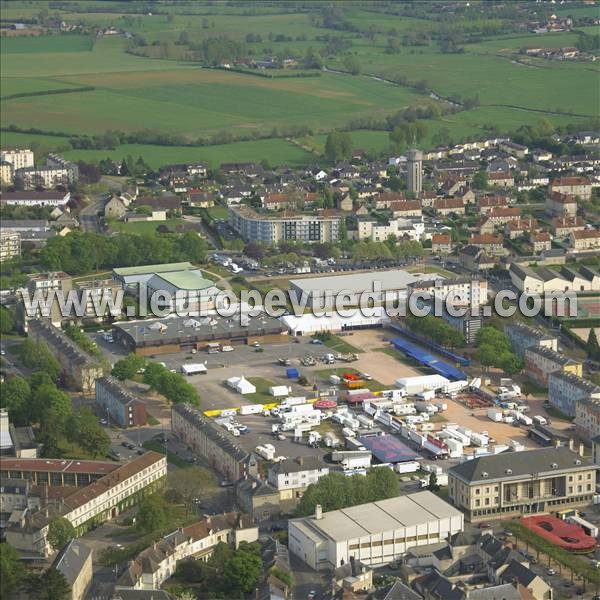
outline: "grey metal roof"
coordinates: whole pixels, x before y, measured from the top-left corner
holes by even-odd
[[[287,474],[320,469],[329,467],[317,457],[309,456],[295,458],[294,460],[289,458],[285,460],[275,464],[269,469],[270,473],[277,474]]]
[[[535,354],[539,356],[543,357],[556,363],[562,365],[575,364],[579,362],[567,356],[555,351],[550,348],[544,347],[530,347],[526,349],[526,354]]]
[[[511,452],[504,452],[496,455],[479,457],[464,462],[447,470],[450,476],[454,476],[467,483],[472,483],[506,479],[519,479],[525,476],[559,473],[559,472],[588,469],[594,465],[589,459],[582,457],[565,446],[557,448],[548,448],[525,451],[519,454],[519,460],[515,460],[515,454]]]
[[[54,567],[64,575],[68,583],[71,585],[76,581],[84,566],[93,551],[81,541],[77,539],[73,539],[64,547],[55,560]]]

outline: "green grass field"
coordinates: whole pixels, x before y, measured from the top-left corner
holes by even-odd
[[[111,224],[111,230],[116,232],[145,235],[154,234],[159,226],[167,226],[171,231],[175,231],[176,227],[184,221],[181,219],[168,219],[164,221],[158,221],[126,222],[115,222]]]
[[[236,136],[293,126],[308,126],[316,134],[298,141],[318,153],[322,152],[326,131],[359,118],[382,118],[405,107],[432,101],[409,87],[386,84],[367,75],[372,74],[392,79],[405,78],[412,82],[423,81],[442,96],[480,97],[480,107],[426,123],[429,130],[421,145],[425,148],[435,145],[435,133],[446,127],[455,140],[484,135],[490,124],[505,132],[546,117],[556,124],[576,123],[579,115],[597,116],[600,96],[598,63],[540,60],[521,57],[515,62],[515,55],[521,46],[540,45],[553,47],[574,45],[577,33],[501,35],[465,45],[463,54],[442,54],[435,39],[428,46],[401,46],[399,54],[386,53],[389,31],[394,29],[399,37],[419,30],[433,35],[440,26],[438,21],[384,14],[377,6],[344,4],[344,19],[361,29],[376,28],[372,39],[351,31],[336,31],[319,26],[320,8],[316,4],[299,13],[279,4],[195,3],[160,5],[171,14],[109,12],[111,5],[90,0],[79,4],[98,12],[78,12],[55,9],[63,21],[104,27],[109,26],[144,36],[148,44],[141,51],[161,55],[161,48],[151,42],[174,42],[184,30],[195,43],[222,35],[244,42],[248,33],[262,35],[262,41],[247,43],[248,52],[258,57],[276,53],[303,55],[308,48],[324,48],[323,35],[340,35],[352,44],[347,51],[326,60],[329,68],[343,68],[348,52],[359,59],[364,75],[356,77],[324,72],[321,77],[274,79],[201,68],[197,63],[133,55],[127,52],[128,41],[121,36],[58,34],[35,37],[4,37],[0,39],[1,96],[93,85],[94,90],[2,100],[2,124],[75,134],[93,134],[112,129],[127,131],[152,130],[180,134],[192,139],[225,131]],[[148,163],[156,167],[169,163],[201,160],[214,166],[222,162],[266,160],[274,165],[300,166],[314,161],[315,154],[281,139],[235,143],[201,148],[124,145],[113,151],[69,150],[67,139],[3,132],[1,145],[31,145],[39,156],[50,150],[66,151],[69,159],[94,160],[142,154]],[[380,152],[389,148],[387,131],[352,131],[354,147]],[[3,4],[3,20],[29,19],[47,7],[46,3],[17,1]],[[580,17],[598,13],[594,7],[559,8]],[[286,36],[286,42],[275,42],[277,34]],[[598,32],[598,27],[586,27],[586,33]]]

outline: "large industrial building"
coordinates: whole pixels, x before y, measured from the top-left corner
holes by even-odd
[[[402,556],[412,547],[442,542],[448,537],[463,530],[464,518],[462,513],[428,490],[416,493],[323,513],[319,505],[314,516],[290,520],[288,524],[289,550],[313,569],[334,569],[349,562],[351,557],[371,566],[385,565]]]
[[[151,355],[205,349],[210,344],[225,344],[229,345],[250,344],[263,342],[274,343],[286,341],[288,337],[285,326],[277,319],[266,314],[252,317],[238,314],[231,318],[225,318],[217,316],[209,316],[196,318],[171,316],[165,318],[118,322],[113,324],[113,340],[127,350],[142,355]]]
[[[520,454],[518,461],[514,453],[508,452],[471,459],[449,469],[449,498],[456,506],[464,511],[469,522],[525,514],[533,514],[586,505],[591,502],[596,490],[596,465],[565,446],[527,451]]]
[[[341,294],[345,295],[345,304],[351,306],[358,306],[361,293],[371,293],[374,303],[380,303],[387,298],[396,302],[406,300],[409,286],[421,280],[441,279],[441,276],[434,274],[412,274],[402,270],[381,271],[322,277],[313,277],[289,280],[290,294],[295,294],[299,302],[304,296],[309,308],[335,306],[335,297]]]

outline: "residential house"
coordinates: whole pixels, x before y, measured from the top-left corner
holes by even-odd
[[[488,254],[495,256],[505,254],[506,251],[503,245],[503,236],[498,234],[482,234],[478,235],[472,234],[469,240],[469,244],[477,246],[483,249]]]
[[[212,554],[217,544],[224,543],[237,550],[241,542],[251,543],[258,540],[258,529],[248,518],[237,513],[230,512],[217,515],[211,515],[193,524],[170,533],[141,552],[127,567],[116,583],[116,590],[125,589],[157,590],[170,577],[174,574],[180,561],[190,558],[206,561]]]
[[[120,219],[126,215],[127,209],[123,201],[119,198],[113,195],[104,207],[104,212],[105,218],[110,219]]]
[[[560,371],[549,373],[548,380],[548,398],[549,402],[563,413],[571,417],[576,416],[576,408],[579,403],[587,399],[591,399],[600,400],[600,386],[597,385],[570,372]]]
[[[570,288],[576,292],[589,291],[600,291],[600,276],[594,283],[594,276],[590,277],[587,272],[579,272],[572,268],[563,265],[559,270],[561,275],[569,282]]]
[[[584,277],[591,282],[591,291],[600,291],[600,272],[593,268],[586,265],[580,265],[579,272],[580,276]]]
[[[469,245],[462,247],[459,253],[459,261],[462,266],[472,272],[478,272],[490,269],[496,266],[496,259],[491,255],[486,253],[486,251],[480,246],[469,244]]]
[[[93,393],[95,388],[95,380],[103,376],[103,368],[97,359],[86,353],[61,330],[46,322],[38,319],[31,319],[28,324],[29,336],[37,342],[44,342],[61,365],[63,374],[67,376],[77,389],[84,393]]]
[[[497,208],[506,207],[509,205],[509,197],[505,195],[501,194],[496,194],[492,195],[485,195],[480,197],[477,202],[479,209],[480,213],[484,215],[488,213]]]
[[[195,207],[204,208],[210,208],[214,207],[215,201],[213,192],[196,188],[192,188],[187,191],[186,197],[190,205]]]
[[[514,187],[515,183],[513,175],[509,172],[503,171],[493,172],[488,174],[488,185],[493,187],[506,188],[510,188]]]
[[[432,252],[439,254],[450,254],[452,251],[452,238],[450,234],[434,234],[431,239],[432,245]]]
[[[500,150],[514,157],[521,159],[525,158],[529,152],[528,147],[508,140],[503,140],[498,146]]]
[[[577,200],[575,195],[557,192],[553,192],[545,198],[545,209],[549,214],[561,217],[576,217],[577,213]]]
[[[504,234],[510,239],[515,239],[526,234],[534,234],[537,232],[539,225],[537,219],[529,217],[531,218],[522,218],[508,221],[505,225],[504,230]]]
[[[590,180],[585,177],[575,176],[569,176],[556,179],[553,180],[550,185],[550,193],[558,192],[561,194],[568,194],[579,197],[584,200],[589,200],[592,193],[592,186]]]
[[[379,210],[384,209],[389,209],[393,203],[402,202],[406,200],[406,198],[403,192],[392,192],[386,191],[380,193],[376,196],[374,200],[375,208]]]
[[[462,200],[454,198],[439,198],[434,201],[433,207],[436,214],[444,216],[451,214],[465,214],[465,208]]]
[[[293,502],[281,503],[279,490],[258,477],[248,476],[235,482],[235,494],[236,502],[243,511],[251,516],[256,523],[263,521],[280,518],[282,513],[292,509],[297,504]]]
[[[145,206],[151,208],[151,217],[147,220],[158,221],[163,221],[167,219],[169,214],[181,212],[181,201],[179,197],[171,195],[170,196],[164,195],[162,196],[152,196],[138,197],[136,201],[137,206],[140,207]]]
[[[544,279],[532,269],[526,266],[520,265],[512,261],[509,268],[509,273],[512,283],[522,292],[528,292],[542,294],[544,290]]]
[[[352,211],[353,206],[353,202],[352,198],[349,194],[345,194],[340,197],[337,203],[337,208],[342,211],[347,212]]]
[[[416,200],[408,200],[401,202],[393,202],[389,208],[394,218],[399,217],[405,218],[412,217],[421,217],[422,215],[421,203]]]
[[[548,348],[541,347],[530,347],[525,350],[525,367],[526,375],[544,387],[547,387],[550,373],[559,372],[567,372],[582,377],[582,363],[565,355]]]
[[[488,234],[493,233],[495,228],[503,225],[511,221],[518,221],[521,217],[520,209],[516,207],[499,207],[488,212],[482,219],[479,225],[479,230],[480,234]]]
[[[117,423],[120,428],[138,427],[145,425],[147,421],[146,407],[146,403],[133,394],[124,384],[112,376],[99,378],[96,382],[95,390],[96,404],[103,408],[111,421]]]
[[[64,576],[70,588],[70,600],[83,600],[89,587],[93,576],[92,565],[92,549],[78,539],[72,539],[60,552],[54,561],[52,566]]]
[[[568,240],[568,244],[573,251],[580,252],[596,251],[596,250],[600,249],[600,230],[592,229],[586,229],[579,231],[571,231]]]
[[[329,474],[329,467],[320,460],[314,457],[299,457],[295,459],[287,459],[274,464],[269,468],[268,475],[268,482],[279,491],[280,496],[280,500],[300,499],[308,486],[317,483],[321,477]]]
[[[534,253],[540,253],[546,250],[550,250],[552,245],[552,238],[548,232],[538,232],[530,235],[529,238]]]
[[[521,586],[528,591],[532,600],[553,600],[553,587],[528,567],[516,560],[512,560],[508,567],[501,575],[499,580],[503,583]]]
[[[580,231],[585,229],[585,222],[582,217],[577,217],[559,216],[552,219],[551,227],[551,231],[557,238],[567,238],[572,231]]]

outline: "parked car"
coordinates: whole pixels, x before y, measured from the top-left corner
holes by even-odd
[[[547,570],[547,575],[552,576],[556,575],[557,573],[555,569],[550,568],[550,569]]]

